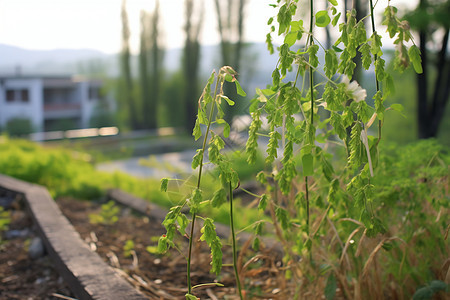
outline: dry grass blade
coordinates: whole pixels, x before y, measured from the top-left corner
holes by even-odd
[[[119,260],[117,256],[114,252],[110,251],[107,254],[108,259],[109,257],[110,264],[115,268],[121,269],[119,268],[121,268]]]
[[[155,286],[154,288],[150,282],[145,280],[141,277],[135,274],[131,277],[143,288],[158,296],[163,297],[163,299],[177,299],[175,296],[171,295],[164,291],[160,289],[156,289]]]
[[[132,249],[131,254],[133,259],[132,264],[134,270],[139,270],[139,263],[137,255],[135,251],[133,250]]]
[[[211,299],[212,300],[218,300],[217,296],[214,294],[210,288],[206,289],[207,296],[208,295]]]
[[[347,239],[347,240],[343,249],[342,253],[339,263],[341,266],[342,264],[345,256],[346,258],[347,254],[347,250],[353,237],[361,230],[361,227],[358,227],[351,233]]]
[[[364,226],[363,223],[360,222],[354,219],[350,218],[342,218],[338,220],[341,221],[347,221],[352,222],[360,226]]]
[[[314,228],[312,235],[312,238],[314,238],[320,228],[322,223],[325,218],[326,217],[327,217],[330,207],[331,209],[331,204],[330,204],[322,215],[318,222],[317,221],[318,225],[317,223],[315,230]]]
[[[362,246],[366,236],[367,230],[368,229],[365,229],[362,236],[361,237],[360,241],[359,242],[357,250],[355,254],[356,257],[359,257],[361,253],[362,249]]]
[[[384,238],[379,242],[375,248],[371,253],[364,266],[362,274],[362,277],[365,277],[367,274],[368,270],[370,266],[374,260],[376,255],[380,249],[381,249],[385,242],[391,241],[394,240],[398,240],[406,244],[403,240],[397,237],[392,237],[390,238]],[[399,267],[402,268],[402,266]]]
[[[53,293],[52,296],[58,298],[68,300],[79,300],[75,298],[74,298],[59,294],[55,293]]]

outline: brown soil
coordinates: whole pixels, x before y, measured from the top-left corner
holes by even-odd
[[[23,300],[40,299],[44,300],[49,299],[61,299],[61,296],[72,296],[71,292],[58,273],[54,268],[52,262],[47,255],[34,260],[29,257],[28,252],[28,248],[32,239],[37,236],[32,227],[31,220],[22,208],[16,206],[11,212],[11,223],[9,227],[10,230],[22,230],[20,231],[28,230],[28,234],[24,236],[2,241],[0,239],[0,299],[19,299]]]
[[[119,219],[114,225],[90,224],[89,215],[100,213],[100,204],[68,198],[56,199],[60,208],[92,250],[96,252],[122,276],[151,299],[184,299],[187,292],[186,283],[186,268],[187,238],[180,236],[176,238],[176,245],[180,251],[173,249],[164,255],[153,254],[147,251],[147,246],[156,247],[158,238],[166,232],[160,223],[145,217],[133,213],[128,209],[122,209]],[[73,295],[53,266],[52,262],[47,255],[34,260],[29,257],[28,248],[31,241],[37,235],[33,228],[30,216],[16,203],[11,211],[12,221],[8,230],[29,230],[27,236],[4,240],[0,245],[0,299],[65,299],[72,299]],[[283,273],[278,271],[281,264],[273,254],[267,253],[254,253],[248,244],[240,247],[239,265],[247,264],[240,273],[246,299],[290,299],[284,291],[291,290],[286,288]],[[194,244],[193,260],[191,272],[193,285],[218,282],[225,286],[221,287],[212,284],[194,289],[193,293],[202,299],[239,299],[236,293],[230,241],[223,240],[223,267],[220,276],[210,273],[210,251],[206,244],[197,240]],[[135,244],[131,255],[126,258],[123,247],[129,239]],[[196,237],[200,237],[200,232],[196,231]]]
[[[90,245],[91,249],[95,251],[132,284],[138,288],[152,299],[184,299],[187,292],[186,283],[186,268],[187,238],[179,236],[176,240],[176,245],[183,254],[173,249],[164,255],[152,254],[145,249],[149,246],[157,247],[157,239],[166,232],[160,224],[145,217],[133,214],[129,209],[123,209],[117,223],[110,225],[94,225],[89,222],[89,215],[99,213],[100,206],[91,202],[82,201],[66,198],[57,201],[62,211],[71,222],[84,240]],[[195,249],[191,272],[193,285],[204,283],[220,282],[225,287],[219,287],[211,285],[195,289],[193,293],[202,299],[239,299],[236,295],[231,249],[227,241],[222,241],[224,248],[223,268],[219,278],[210,273],[210,250],[204,242],[197,241],[194,245]],[[248,299],[260,298],[267,299],[288,299],[287,295],[283,295],[282,288],[285,281],[278,272],[274,255],[265,254],[261,255],[241,273],[241,279],[245,286]],[[240,260],[245,263],[254,255],[247,245],[241,251]],[[132,256],[126,257],[123,248],[127,240],[131,240],[135,243]],[[195,236],[201,237],[198,231]]]

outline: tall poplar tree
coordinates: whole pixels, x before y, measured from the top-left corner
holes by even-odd
[[[163,74],[163,60],[164,52],[161,41],[160,24],[160,11],[159,0],[157,0],[153,13],[141,12],[141,30],[139,63],[142,107],[143,117],[143,126],[148,129],[154,129],[158,127],[158,108],[161,91],[162,78]]]
[[[247,0],[215,0],[215,4],[217,15],[218,26],[220,41],[222,60],[222,65],[228,65],[238,72],[242,54],[245,10]],[[233,84],[226,82],[224,86],[224,93],[231,99],[237,99],[237,94]],[[228,105],[224,105],[226,122],[231,122],[233,115],[233,110],[230,109]]]
[[[139,121],[139,116],[137,106],[134,95],[134,91],[132,73],[130,63],[130,57],[131,57],[129,44],[130,34],[126,4],[126,0],[123,0],[121,9],[122,31],[122,47],[120,57],[120,70],[121,76],[122,94],[124,99],[124,103],[128,111],[128,122],[132,129],[139,129],[140,126]]]
[[[190,132],[194,128],[198,103],[197,102],[199,94],[199,81],[200,49],[199,39],[204,17],[204,5],[203,1],[200,2],[200,6],[194,6],[194,0],[185,0],[185,10],[186,22],[184,28],[186,35],[183,56],[183,63],[184,87],[183,86],[184,94],[185,122],[186,129]],[[195,20],[194,16],[199,16]],[[193,13],[197,11],[199,13]]]

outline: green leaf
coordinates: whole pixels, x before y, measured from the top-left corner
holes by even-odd
[[[225,138],[228,138],[230,133],[230,125],[227,123],[225,123],[224,126],[223,134]]]
[[[264,210],[263,211],[266,209],[268,201],[268,198],[266,194],[263,194],[260,199],[258,206],[259,211],[260,210]]]
[[[168,178],[162,178],[161,180],[160,191],[165,192],[167,192],[168,184],[168,180],[169,182]]]
[[[202,191],[200,189],[196,188],[195,188],[192,195],[192,201],[194,205],[199,205],[202,201],[203,200]]]
[[[314,160],[312,154],[309,153],[302,156],[303,174],[305,176],[309,176],[313,175],[314,171],[313,162]]]
[[[328,0],[333,6],[337,6],[338,4],[337,0]]]
[[[165,235],[163,235],[159,238],[158,242],[157,251],[161,254],[166,252],[168,248],[167,245],[167,236]]]
[[[234,81],[236,88],[237,94],[243,97],[247,96],[246,95],[245,91],[242,88],[238,81],[239,80],[234,80]]]
[[[213,223],[213,220],[210,218],[206,218],[204,221],[204,225],[201,230],[202,235],[200,238],[201,241],[206,241],[208,245],[210,245],[216,237],[215,226]]]
[[[338,68],[338,63],[339,65],[338,59],[336,53],[333,49],[329,49],[325,51],[325,73],[328,78],[332,78],[332,77],[336,72]]]
[[[228,82],[232,82],[234,77],[230,74],[228,73],[226,73],[225,76],[225,80]]]
[[[256,235],[254,239],[253,238],[252,249],[254,249],[252,250],[259,251],[260,245],[260,240]]]
[[[214,193],[212,198],[211,201],[211,205],[214,207],[219,207],[224,203],[227,201],[227,194],[225,190],[225,189],[222,188]]]
[[[324,291],[325,296],[326,300],[332,300],[334,299],[336,294],[337,284],[336,278],[333,273],[328,277],[327,282]]]
[[[434,280],[430,282],[430,288],[435,292],[441,291],[445,291],[446,290],[448,286],[445,282],[438,280]]]
[[[200,124],[205,124],[205,126],[208,122],[208,118],[207,120],[206,114],[203,109],[200,108],[198,111],[198,113],[197,117],[199,121]]]
[[[194,157],[193,156],[191,167],[192,165],[192,169],[196,169],[200,164],[202,162],[203,156],[203,151],[202,149],[198,149],[197,152]]]
[[[427,300],[431,299],[434,293],[433,292],[430,288],[431,287],[426,286],[419,289],[415,292],[412,298],[414,300]]]
[[[413,65],[414,69],[416,73],[421,74],[423,71],[422,66],[422,62],[419,48],[416,46],[414,45],[410,47],[408,51],[408,55]]]
[[[186,300],[197,300],[200,299],[195,296],[191,294],[187,293],[186,296],[185,294]]]
[[[272,83],[274,87],[278,87],[280,83],[280,73],[278,68],[277,68],[273,71],[272,76]]]
[[[338,22],[341,15],[341,12],[340,12],[335,16],[333,17],[332,24],[334,26],[336,26],[337,22]]]
[[[340,48],[334,45],[333,44],[332,49],[333,49],[337,52],[341,52],[344,50]]]
[[[179,227],[178,229],[181,234],[184,235],[186,234],[186,229],[189,223],[189,221],[186,216],[187,215],[181,214],[177,217],[177,221],[179,225]]]
[[[375,71],[377,80],[381,82],[384,80],[386,74],[385,71],[385,61],[380,57],[379,56],[375,62]]]
[[[200,126],[199,118],[197,118],[196,121],[193,131],[192,135],[194,136],[195,140],[198,140],[202,135],[201,129]]]
[[[223,257],[222,250],[222,245],[219,237],[216,236],[214,240],[210,246],[211,248],[212,263],[211,261],[212,268],[211,271],[217,275],[220,273],[222,265],[222,255]]]
[[[330,162],[326,159],[325,155],[322,154],[321,157],[321,161],[322,171],[327,180],[330,181],[333,179],[334,170],[333,167]]]
[[[384,86],[384,92],[386,96],[388,96],[392,94],[395,94],[395,86],[394,81],[391,75],[387,73],[386,74],[384,81],[383,88]]]
[[[275,210],[275,214],[277,218],[277,220],[281,223],[281,227],[284,229],[287,229],[288,227],[289,222],[288,220],[287,211],[281,207],[277,207],[276,212]]]
[[[390,106],[392,110],[402,113],[400,112],[403,112],[404,108],[401,104],[395,103]]]
[[[257,235],[261,235],[262,233],[264,223],[262,222],[257,222],[254,226],[254,234]]]
[[[290,32],[285,36],[284,43],[285,43],[289,45],[289,47],[293,46],[297,40],[297,32]]]
[[[234,106],[235,102],[230,99],[226,96],[224,95],[220,95],[220,98],[225,100],[228,104],[230,106]]]
[[[319,49],[319,46],[315,44],[313,45],[312,45],[308,48],[307,52],[309,55],[309,62],[313,67],[317,67],[319,63],[318,56],[317,58],[317,53]]]
[[[281,134],[276,131],[272,131],[270,134],[269,142],[266,151],[268,155],[266,158],[266,162],[268,163],[272,163],[277,157],[278,140],[281,139]]]
[[[381,56],[382,54],[381,48],[382,44],[381,40],[381,36],[374,32],[371,37],[371,52],[374,56],[375,55]]]
[[[364,69],[368,70],[370,68],[372,60],[369,44],[365,43],[359,48],[359,52],[361,53],[362,57],[362,64],[364,68]]]
[[[328,12],[325,10],[321,11],[318,11],[315,16],[316,20],[316,25],[319,27],[325,27],[329,24],[331,20],[329,16],[328,17]]]

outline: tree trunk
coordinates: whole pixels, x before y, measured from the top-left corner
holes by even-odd
[[[427,67],[430,65],[431,61],[428,57],[426,46],[427,42],[427,27],[419,28],[419,45],[421,53],[422,65],[423,73],[417,75],[417,92],[418,90],[417,107],[418,133],[420,139],[432,138],[437,136],[440,124],[443,118],[447,103],[449,99],[450,77],[449,62],[446,54],[449,36],[449,30],[447,27],[442,40],[441,49],[435,60],[436,64],[437,76],[434,87],[434,91],[429,92],[428,75],[428,71]],[[428,5],[426,0],[421,0],[419,6],[425,12]]]

